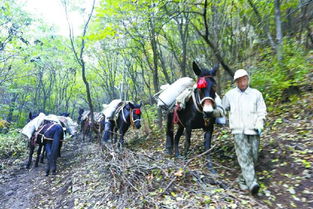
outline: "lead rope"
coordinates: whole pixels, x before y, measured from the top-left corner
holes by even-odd
[[[180,123],[184,128],[185,128],[184,124],[182,122],[179,117],[178,112],[180,109],[179,105],[176,105],[173,112],[173,123],[176,124]]]
[[[125,123],[127,123],[127,121],[125,117],[124,110],[123,112],[124,107],[119,111],[122,111],[122,117]]]

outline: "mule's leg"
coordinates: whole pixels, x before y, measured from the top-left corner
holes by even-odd
[[[94,126],[93,128],[94,124],[89,124],[88,133],[90,143],[91,142],[95,141],[94,140],[93,135],[93,130]]]
[[[100,143],[100,133],[101,125],[99,124],[97,124],[95,131],[97,143]]]
[[[124,136],[128,129],[130,125],[125,123],[124,123],[120,126],[119,131],[120,137],[119,144],[122,148],[124,145]]]
[[[112,133],[113,143],[116,144],[117,142],[118,135],[117,131],[118,133],[118,128],[116,127],[115,126],[112,132],[114,133]]]
[[[60,141],[60,144],[58,150],[58,157],[61,157],[61,150],[63,143],[63,141]]]
[[[209,150],[211,147],[211,141],[213,130],[213,126],[211,127],[207,130],[205,130],[204,139],[204,143],[205,151]],[[207,165],[208,169],[213,173],[217,173],[215,169],[213,167],[210,155],[210,153],[208,153],[206,157],[207,157],[207,163],[208,161]]]
[[[120,127],[119,132],[120,136],[118,146],[120,148],[122,148],[124,144],[124,133],[125,133],[122,127]]]
[[[210,131],[206,131],[204,135],[204,145],[205,151],[211,148],[211,144],[212,132]]]
[[[104,143],[109,142],[109,141],[111,137],[111,131],[112,125],[110,121],[106,121],[105,123],[104,130],[102,138],[102,143]]]
[[[29,153],[28,164],[27,162],[26,168],[29,169],[32,161],[32,157],[34,150],[35,146],[30,140],[29,142],[29,146],[30,152]]]
[[[165,152],[170,155],[174,154],[173,153],[173,138],[174,134],[173,127],[173,113],[169,113],[167,114],[167,118],[166,135],[166,148]]]
[[[184,131],[184,127],[180,125],[179,126],[177,132],[174,139],[174,146],[175,156],[178,157],[179,157],[179,149],[178,144],[179,146],[179,140]]]
[[[47,157],[47,161],[46,176],[50,175],[49,174],[51,165],[51,160],[52,156],[51,155],[52,144],[50,141],[46,143],[45,146],[46,153]]]
[[[190,146],[190,139],[191,137],[192,129],[188,128],[186,128],[185,133],[185,142],[184,151],[184,155],[187,156]]]
[[[42,147],[43,147],[42,143],[40,143],[37,151],[37,155],[35,163],[35,167],[38,167],[39,160],[41,155]]]
[[[80,138],[83,142],[84,140],[84,121],[81,121],[80,124]]]
[[[110,138],[112,139],[112,143],[116,144],[118,139],[118,127],[115,123],[114,120],[111,124],[110,133]]]
[[[41,156],[40,163],[44,163],[44,158],[46,154],[45,147],[44,145],[43,147],[43,151]]]
[[[54,134],[53,139],[51,151],[51,165],[52,174],[55,174],[56,172],[56,162],[58,155],[60,147],[60,142],[63,138],[63,130],[61,126],[57,126],[56,130]]]

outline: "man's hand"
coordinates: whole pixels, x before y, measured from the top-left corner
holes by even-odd
[[[223,117],[223,110],[219,108],[215,108],[213,111],[213,117],[218,118],[219,117]]]

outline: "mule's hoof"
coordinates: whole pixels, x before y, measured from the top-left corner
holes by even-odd
[[[102,140],[101,143],[103,145],[109,144],[113,142],[109,139],[110,140]]]
[[[212,174],[218,174],[217,171],[213,168],[209,168],[209,170],[211,173]]]
[[[172,150],[166,149],[164,152],[165,155],[169,155],[172,156],[173,155],[173,151]]]
[[[56,170],[54,170],[53,172],[52,170],[52,175],[56,175]]]
[[[46,172],[45,176],[49,176],[49,172]]]
[[[185,158],[184,156],[180,155],[175,155],[175,158],[182,160],[186,159]]]

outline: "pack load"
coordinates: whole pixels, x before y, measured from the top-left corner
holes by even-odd
[[[52,115],[54,114],[45,115],[44,113],[40,113],[37,117],[33,119],[25,125],[21,132],[22,134],[26,136],[30,139],[34,132],[38,130],[40,126],[44,123],[45,119],[47,121],[52,121],[61,125],[62,125],[61,122],[66,126],[63,128],[65,130],[67,129],[65,127],[70,127],[68,128],[73,129],[78,125],[74,122],[73,122],[71,118],[62,116]]]
[[[47,116],[43,113],[40,113],[37,117],[33,119],[28,123],[25,126],[22,130],[21,133],[26,136],[27,136],[29,140],[30,139],[33,133],[37,130],[44,120],[44,118]]]
[[[170,85],[168,84],[161,87],[162,90],[155,95],[156,98],[157,96],[157,105],[162,108],[169,109],[175,105],[176,99],[182,92],[188,88],[191,88],[194,84],[195,83],[193,79],[189,77],[184,77],[177,80],[173,83]]]
[[[114,115],[114,113],[117,108],[122,102],[122,100],[120,99],[114,99],[116,100],[112,100],[110,104],[107,105],[103,105],[104,108],[102,112],[105,116],[106,119],[111,119]]]
[[[178,96],[176,99],[176,103],[174,103],[180,107],[180,109],[184,109],[187,101],[189,100],[192,95],[193,91],[194,91],[194,87],[190,87],[188,88],[187,88],[179,95]]]
[[[90,113],[90,112],[91,111],[87,110],[83,112],[81,117],[81,121],[83,121],[87,119]]]
[[[98,123],[100,123],[104,118],[104,114],[101,112],[94,112],[94,121]],[[89,116],[90,118],[90,115],[91,111],[87,110],[88,111],[84,111],[82,115],[81,120],[82,121],[86,120]]]

